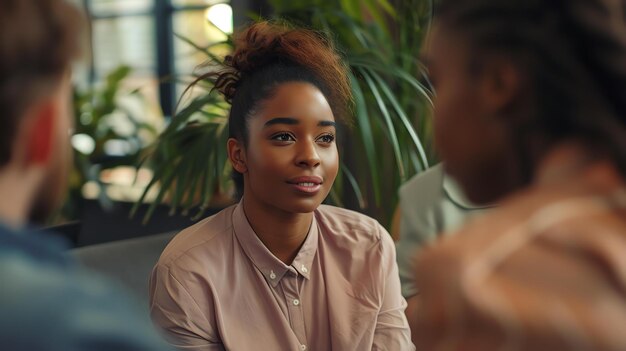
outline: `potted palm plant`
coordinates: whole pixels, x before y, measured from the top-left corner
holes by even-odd
[[[334,38],[350,66],[353,91],[355,123],[353,127],[344,131],[341,154],[343,161],[339,177],[328,201],[366,213],[389,225],[397,200],[397,190],[401,183],[427,167],[433,159],[430,144],[430,117],[431,94],[423,68],[417,58],[425,32],[431,18],[432,0],[409,0],[392,3],[388,0],[345,0],[334,2],[319,0],[270,0],[276,17],[301,25],[326,32]],[[167,197],[174,213],[179,209],[186,211],[197,209],[196,216],[200,217],[214,199],[230,192],[230,169],[226,155],[228,105],[216,94],[211,92],[210,83],[202,82],[206,92],[198,95],[180,111],[156,142],[147,157],[154,167],[154,176],[145,193],[155,186],[159,188],[155,206]],[[194,46],[212,60],[218,60],[212,49],[232,45],[228,39],[207,47]]]

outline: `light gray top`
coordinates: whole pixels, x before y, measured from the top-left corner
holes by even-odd
[[[446,175],[442,164],[438,164],[410,179],[399,189],[399,205],[401,213],[400,230],[400,239],[396,244],[398,264],[403,296],[407,298],[417,294],[419,290],[415,283],[415,257],[417,252],[440,236],[444,235],[459,227],[470,213],[474,215],[481,212],[488,207],[483,207],[473,204],[466,198],[458,184],[450,177]]]

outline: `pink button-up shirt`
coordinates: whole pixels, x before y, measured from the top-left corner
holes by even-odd
[[[196,350],[395,350],[414,350],[404,312],[406,303],[401,295],[393,241],[383,227],[373,219],[351,211],[323,205],[316,210],[309,233],[292,264],[286,265],[272,254],[257,237],[247,220],[241,204],[226,209],[178,234],[165,250],[153,271],[150,284],[151,312],[153,319],[173,345],[181,349]]]

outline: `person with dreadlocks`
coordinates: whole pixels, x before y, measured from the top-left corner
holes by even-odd
[[[423,350],[626,350],[626,132],[626,4],[625,0],[440,0],[424,56],[436,91],[435,114],[435,142],[448,172],[459,181],[470,199],[478,203],[498,203],[500,207],[466,225],[455,235],[442,240],[419,256],[416,265],[420,304],[414,316],[416,348]]]
[[[236,34],[234,53],[226,58],[224,70],[200,78],[215,79],[216,87],[230,102],[228,153],[241,199],[239,203],[179,233],[166,248],[154,270],[151,281],[151,315],[174,346],[187,350],[414,350],[404,310],[407,304],[401,294],[393,240],[377,221],[355,212],[321,204],[328,194],[338,172],[337,124],[348,119],[350,88],[346,67],[330,41],[320,33],[270,22],[258,22]]]

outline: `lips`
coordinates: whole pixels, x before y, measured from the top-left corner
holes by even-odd
[[[314,194],[318,192],[321,188],[323,181],[321,177],[313,176],[308,176],[304,177],[299,177],[291,179],[287,183],[293,186],[295,190],[302,193],[309,194]]]

